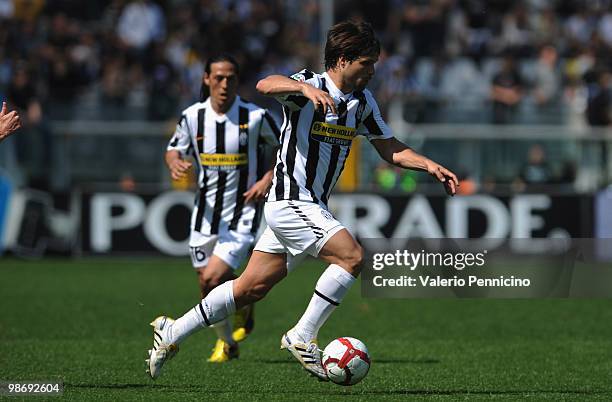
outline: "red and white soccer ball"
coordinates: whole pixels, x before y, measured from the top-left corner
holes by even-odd
[[[330,380],[336,384],[345,385],[353,385],[361,381],[368,373],[370,366],[370,359],[367,348],[364,343],[357,339],[349,337],[342,337],[334,340],[324,349],[322,359],[322,364]]]

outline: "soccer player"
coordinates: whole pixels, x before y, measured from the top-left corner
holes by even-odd
[[[168,145],[165,160],[173,179],[178,180],[185,177],[192,163],[186,157],[193,157],[198,167],[198,179],[199,191],[191,220],[190,247],[192,264],[197,272],[202,298],[206,297],[215,287],[236,277],[234,273],[248,254],[259,226],[262,209],[256,202],[264,198],[272,182],[273,164],[263,160],[264,142],[276,150],[278,146],[280,131],[266,110],[244,100],[237,95],[239,67],[233,56],[223,54],[207,60],[203,79],[201,100],[184,110]],[[246,305],[236,313],[236,321],[240,322],[235,330],[227,319],[217,322],[214,328],[219,338],[208,361],[220,363],[238,357],[238,341],[244,340],[253,327],[253,305]],[[258,180],[258,172],[266,168],[270,169]],[[211,95],[204,100],[205,92]]]
[[[150,354],[149,369],[152,378],[158,377],[163,364],[177,353],[179,344],[192,333],[226,318],[237,309],[262,299],[272,287],[286,276],[302,256],[309,254],[330,264],[318,280],[309,304],[296,325],[281,337],[281,347],[287,349],[306,370],[323,381],[327,380],[316,339],[320,328],[339,304],[358,276],[363,256],[362,249],[355,239],[327,209],[328,197],[341,173],[355,135],[365,135],[384,160],[399,167],[427,172],[442,183],[450,195],[455,193],[458,182],[454,173],[411,149],[394,138],[381,116],[376,102],[366,86],[374,73],[374,66],[379,56],[380,46],[369,23],[348,21],[334,25],[328,33],[325,51],[325,73],[319,74],[303,70],[290,78],[273,75],[260,81],[256,88],[263,94],[276,97],[282,104],[285,116],[273,183],[265,207],[265,215],[268,226],[258,242],[245,270],[239,278],[221,284],[199,303],[176,321],[164,316],[154,319],[154,348]]]
[[[0,142],[21,127],[20,119],[18,113],[14,110],[7,114],[7,106],[6,102],[3,102],[2,107],[0,111]]]

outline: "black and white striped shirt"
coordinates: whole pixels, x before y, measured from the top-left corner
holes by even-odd
[[[256,232],[260,217],[260,213],[252,203],[245,205],[243,194],[258,180],[258,169],[262,164],[260,149],[264,142],[274,146],[278,145],[280,132],[274,121],[266,110],[244,100],[237,96],[235,101],[225,115],[218,115],[211,106],[210,99],[195,104],[184,110],[166,150],[177,150],[183,156],[189,155],[194,158],[198,167],[198,184],[200,188],[191,222],[192,229],[203,234],[217,234],[221,231],[234,230],[241,233]]]
[[[349,154],[353,138],[358,135],[365,135],[369,140],[392,138],[391,131],[381,117],[377,103],[367,89],[344,94],[335,85],[327,73],[317,74],[307,70],[303,70],[290,77],[296,80],[308,83],[329,93],[335,102],[338,115],[329,112],[324,116],[315,110],[312,102],[299,94],[280,96],[276,99],[283,104],[284,121],[281,131],[281,147],[278,153],[274,176],[273,185],[268,196],[268,201],[289,200],[298,200],[315,202],[326,208],[329,196],[343,170],[345,162]]]

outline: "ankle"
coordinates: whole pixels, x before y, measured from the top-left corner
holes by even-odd
[[[290,330],[290,334],[297,338],[300,342],[307,343],[311,341],[316,338],[317,334],[313,333],[313,331],[311,331],[301,326],[297,325],[292,329]]]

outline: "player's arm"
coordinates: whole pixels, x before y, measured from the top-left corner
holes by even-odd
[[[297,80],[280,75],[271,75],[257,82],[256,90],[263,95],[275,97],[298,94],[313,102],[315,109],[322,108],[322,112],[326,114],[329,109],[334,113],[337,113],[335,104],[331,96],[326,92],[306,82]]]
[[[191,162],[182,159],[180,152],[176,150],[170,150],[165,153],[165,161],[168,168],[171,174],[172,179],[177,180],[184,178],[188,171],[191,166]]]
[[[8,113],[6,102],[3,102],[2,107],[0,111],[0,141],[7,137],[16,130],[21,127],[20,119],[18,113],[14,110]]]
[[[416,152],[395,138],[372,140],[371,142],[383,159],[389,163],[402,168],[427,172],[433,176],[444,185],[446,192],[450,195],[454,195],[459,184],[456,176],[452,171]]]
[[[191,144],[191,139],[189,133],[189,128],[187,122],[187,117],[183,114],[178,122],[174,133],[168,144],[164,158],[166,164],[171,174],[172,179],[177,180],[183,179],[191,166],[191,162],[184,160],[183,157],[188,151]]]

